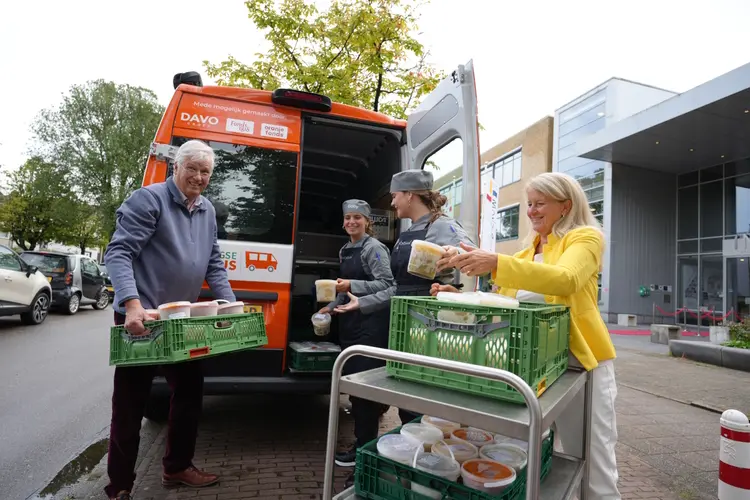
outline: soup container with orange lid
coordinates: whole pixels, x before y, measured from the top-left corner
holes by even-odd
[[[173,302],[162,304],[158,307],[158,310],[160,315],[160,319],[164,320],[173,319],[189,318],[191,311],[191,303],[187,301],[179,301],[177,302]]]
[[[471,428],[460,428],[452,432],[451,438],[468,442],[479,448],[483,446],[494,442],[494,436],[490,433],[479,429]]]
[[[463,463],[461,467],[461,475],[464,485],[473,489],[495,495],[502,492],[513,484],[516,478],[516,472],[512,467],[498,462],[484,459],[472,459]]]
[[[196,302],[191,304],[191,317],[199,317],[216,316],[218,311],[219,305],[218,301],[207,301],[205,302]]]

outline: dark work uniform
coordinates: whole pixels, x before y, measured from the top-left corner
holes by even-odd
[[[407,270],[413,241],[418,240],[426,241],[443,246],[448,245],[457,246],[462,242],[472,245],[474,244],[458,222],[447,216],[441,216],[431,222],[432,214],[428,214],[418,220],[408,229],[402,232],[391,253],[391,268],[396,284],[388,289],[378,292],[360,300],[360,310],[365,312],[385,310],[389,313],[390,297],[395,296],[429,296],[432,283],[448,283],[454,278],[454,271],[445,272],[431,280],[412,275]],[[410,422],[420,415],[403,409],[399,409],[399,414],[402,424]]]
[[[377,240],[367,236],[360,244],[349,244],[340,251],[340,278],[350,280],[352,284],[352,295],[360,295],[359,290],[383,288],[393,281],[387,266],[388,256],[387,248]],[[387,349],[389,326],[389,311],[385,309],[367,315],[358,310],[339,315],[339,340],[342,350],[355,345],[365,345]],[[377,438],[380,413],[385,407],[379,403],[350,396],[355,427],[356,446],[360,447]],[[385,362],[375,358],[360,356],[354,356],[347,361],[343,369],[343,374],[348,375],[384,366]],[[347,294],[340,294],[337,298],[336,304],[345,304],[349,300]],[[363,259],[363,254],[367,250],[367,257]]]

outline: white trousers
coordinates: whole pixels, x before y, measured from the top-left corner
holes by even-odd
[[[588,494],[588,500],[619,500],[621,496],[617,488],[618,476],[615,449],[618,437],[616,420],[615,405],[617,394],[614,365],[612,359],[601,363],[593,370],[592,407],[590,452],[590,468]],[[583,414],[585,391],[580,391],[576,398],[556,420],[555,447],[567,455],[582,457],[583,429]],[[572,359],[570,364],[580,366],[576,359]]]

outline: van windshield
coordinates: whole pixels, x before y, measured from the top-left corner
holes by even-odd
[[[297,153],[214,141],[206,141],[215,151],[215,167],[208,186],[202,194],[215,206],[219,239],[285,244],[291,244],[293,235],[295,193],[297,174]],[[173,137],[172,145],[179,146],[187,142],[189,138]]]
[[[33,265],[43,272],[49,272],[62,273],[66,271],[67,267],[67,259],[65,256],[44,254],[32,253],[27,252],[20,255],[21,259],[29,265]]]

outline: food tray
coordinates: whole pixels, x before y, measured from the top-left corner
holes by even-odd
[[[263,313],[249,313],[245,314],[176,319],[146,322],[145,326],[151,332],[143,336],[132,336],[121,326],[112,327],[110,334],[110,365],[123,366],[170,364],[263,346],[268,343],[265,328]]]

